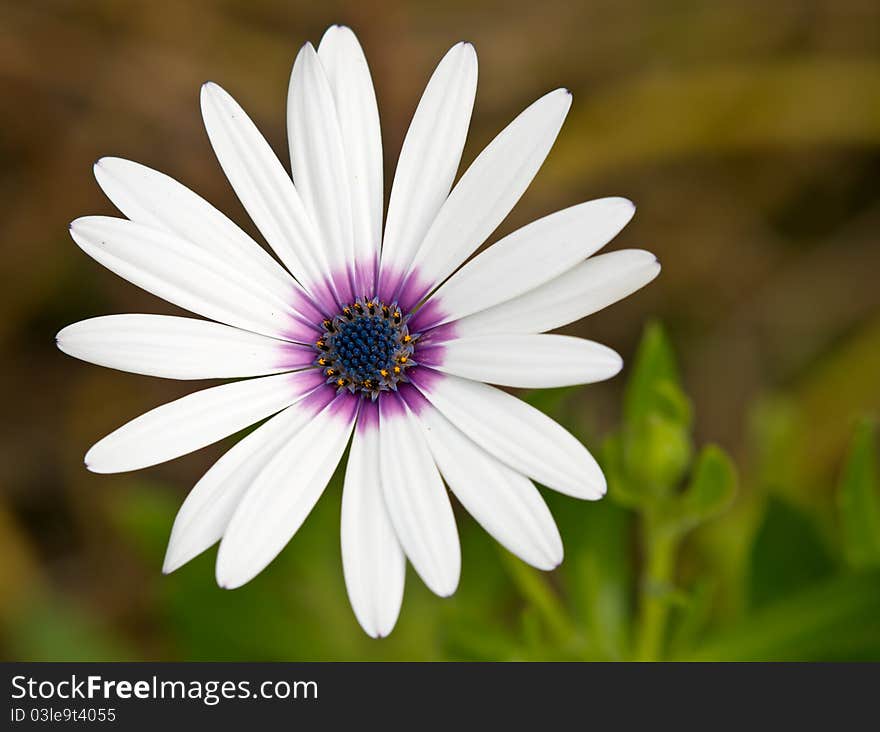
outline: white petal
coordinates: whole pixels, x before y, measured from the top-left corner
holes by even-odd
[[[559,565],[563,558],[562,540],[551,513],[537,489],[529,479],[494,458],[455,427],[432,406],[419,413],[419,417],[428,427],[426,433],[431,450],[445,481],[468,512],[498,541],[510,551],[538,569],[549,570]]]
[[[314,297],[321,298],[327,266],[319,236],[289,176],[273,151],[249,117],[228,93],[216,84],[209,82],[202,86],[201,105],[205,127],[220,164],[241,202],[268,243],[292,273]]]
[[[398,398],[382,398],[380,405],[380,472],[385,503],[399,541],[416,571],[431,591],[441,596],[448,596],[454,593],[459,581],[461,562],[459,540],[452,510],[447,493],[428,447],[421,423]]]
[[[396,622],[402,602],[405,576],[405,557],[388,515],[381,487],[379,467],[379,433],[375,418],[368,423],[364,418],[363,410],[377,410],[377,405],[370,403],[362,405],[362,412],[352,442],[347,465],[342,500],[341,523],[341,546],[345,583],[352,607],[360,625],[371,637],[385,637],[390,633]]]
[[[487,451],[517,471],[552,489],[581,499],[594,500],[601,498],[606,491],[606,482],[599,466],[583,445],[560,425],[543,413],[519,399],[498,389],[479,382],[448,375],[425,374],[423,367],[413,372],[413,381],[433,405],[458,428]]]
[[[429,325],[435,325],[457,319],[517,297],[549,281],[567,271],[607,244],[632,219],[635,209],[631,202],[622,198],[605,198],[580,204],[542,218],[505,237],[470,261],[441,286],[431,299],[443,314]]]
[[[483,243],[507,215],[527,188],[552,147],[571,104],[571,93],[564,89],[558,89],[537,100],[508,125],[477,157],[456,185],[442,206],[419,248],[413,263],[413,275],[421,284],[421,289],[410,298],[415,300],[448,276]]]
[[[259,376],[310,366],[314,355],[312,349],[213,322],[180,317],[148,314],[119,314],[88,319],[66,327],[56,335],[57,346],[66,354],[99,365],[133,373],[183,380]]]
[[[318,54],[326,73],[334,98],[344,148],[350,198],[355,257],[361,272],[362,285],[374,287],[382,232],[383,204],[383,156],[378,107],[368,64],[355,35],[349,28],[337,25],[329,28],[324,35],[318,49]]]
[[[653,280],[660,273],[661,265],[652,253],[641,250],[621,250],[592,257],[564,274],[521,296],[457,321],[454,325],[455,334],[463,337],[494,333],[537,333],[554,329],[583,318],[629,295]]]
[[[309,396],[290,406],[245,437],[221,457],[193,487],[178,512],[171,533],[162,571],[169,574],[220,540],[238,504],[257,476],[278,451],[330,401],[332,390],[319,389]]]
[[[275,558],[299,528],[323,492],[341,458],[349,438],[357,410],[358,401],[346,392],[332,402],[311,420],[307,426],[292,436],[258,475],[235,511],[225,531],[217,557],[216,576],[219,586],[230,589],[241,586],[258,574]]]
[[[391,191],[382,251],[382,278],[386,296],[393,295],[400,278],[406,271],[431,224],[449,193],[459,165],[471,116],[477,85],[477,57],[472,44],[462,42],[450,49],[439,64],[430,79],[414,115],[402,147]]]
[[[119,158],[106,157],[99,160],[94,167],[95,177],[107,196],[128,219],[150,227],[165,230],[199,245],[210,253],[220,255],[247,274],[259,287],[270,290],[280,298],[286,298],[299,287],[289,274],[262,248],[229,219],[209,203],[171,177],[140,164]]]
[[[597,382],[611,378],[621,370],[623,363],[619,355],[608,347],[595,342],[565,335],[498,334],[466,338],[456,338],[437,348],[442,353],[434,367],[441,371],[470,379],[506,386],[529,388],[548,388]]]
[[[351,301],[353,290],[346,267],[353,263],[353,247],[350,198],[348,184],[349,178],[335,104],[324,70],[313,46],[309,43],[303,46],[296,58],[291,75],[288,94],[287,121],[293,178],[303,203],[318,231],[324,247],[326,267],[323,275],[331,280],[339,298],[344,302]]]
[[[311,338],[312,329],[299,320],[284,302],[255,288],[247,275],[217,256],[188,241],[162,230],[154,229],[122,219],[92,216],[78,219],[71,224],[71,237],[89,255],[116,274],[160,298],[200,315],[240,328],[268,335],[296,339]]]
[[[324,380],[316,370],[270,376],[226,384],[196,392],[156,408],[125,424],[95,444],[84,457],[89,470],[99,473],[113,473],[129,471],[161,463],[192,452],[237,432],[279,411],[299,399]]]

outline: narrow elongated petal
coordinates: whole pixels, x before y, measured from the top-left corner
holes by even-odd
[[[276,337],[311,340],[313,331],[294,314],[286,304],[268,293],[257,290],[245,274],[217,256],[190,242],[165,231],[154,229],[122,219],[97,216],[79,218],[71,224],[71,237],[91,257],[118,275],[156,296],[190,311],[239,328]]]
[[[477,81],[477,56],[470,43],[459,43],[447,52],[430,79],[416,110],[403,144],[392,187],[383,243],[380,287],[383,297],[392,298],[425,235],[449,193],[459,165],[473,108]]]
[[[238,504],[257,476],[282,447],[327,405],[332,397],[332,390],[320,388],[273,417],[237,443],[218,460],[193,487],[178,512],[171,533],[162,572],[170,573],[200,554],[221,539]]]
[[[212,254],[222,256],[235,267],[248,274],[256,286],[271,291],[281,299],[289,298],[292,291],[300,290],[295,281],[269,254],[227,217],[198,195],[169,176],[140,164],[119,158],[106,157],[99,160],[94,167],[95,177],[107,196],[126,217],[137,223],[167,231],[200,246]]]
[[[463,434],[435,409],[431,407],[420,413],[419,417],[428,428],[426,433],[431,451],[444,479],[463,506],[482,525],[485,530],[510,551],[531,565],[544,570],[552,569],[562,563],[563,549],[560,535],[549,509],[533,483],[527,478],[496,459]]]
[[[410,305],[447,277],[478,248],[504,219],[528,187],[550,150],[570,107],[571,95],[566,89],[559,89],[540,98],[513,120],[479,155],[460,179],[441,208],[421,244],[413,263],[413,275],[421,284],[417,290],[409,293],[406,305]]]
[[[379,466],[379,439],[377,404],[369,403],[363,405],[353,438],[347,465],[342,500],[341,523],[341,547],[345,583],[352,607],[361,626],[371,637],[383,637],[389,634],[395,625],[402,603],[405,575],[405,557],[388,515],[382,491]]]
[[[335,103],[346,161],[347,183],[351,205],[352,232],[357,276],[359,288],[355,295],[370,294],[364,290],[374,288],[381,242],[383,211],[383,158],[378,107],[368,64],[358,41],[351,29],[339,25],[330,27],[325,33],[318,48],[318,55],[326,73]]]
[[[128,372],[181,380],[261,376],[309,366],[315,357],[312,349],[213,322],[180,317],[148,314],[120,314],[93,318],[67,326],[56,337],[58,347],[67,354],[91,363]]]
[[[438,348],[441,352],[434,367],[441,371],[470,379],[506,386],[526,388],[549,388],[603,381],[616,375],[624,365],[619,355],[608,347],[588,340],[564,335],[500,334],[463,338],[456,338]]]
[[[216,576],[219,586],[230,589],[243,585],[264,569],[277,555],[297,531],[323,492],[341,458],[349,438],[356,417],[358,401],[346,393],[338,397],[313,418],[306,427],[292,436],[258,475],[235,511],[225,531],[217,557]]]
[[[447,375],[437,378],[422,367],[413,376],[413,381],[432,404],[459,429],[488,452],[517,471],[552,489],[581,499],[594,500],[601,498],[606,491],[606,482],[599,466],[584,446],[558,423],[525,402],[500,390],[482,383]]]
[[[216,84],[209,82],[202,86],[201,107],[206,129],[217,158],[238,197],[268,243],[300,283],[317,299],[327,306],[323,275],[329,268],[321,240],[289,176],[273,151],[250,118],[228,93]]]
[[[538,333],[558,328],[587,316],[629,295],[650,282],[659,274],[661,267],[655,256],[645,250],[621,250],[592,257],[562,275],[523,295],[457,321],[454,325],[456,335],[464,337],[493,333]]]
[[[302,47],[293,66],[289,85],[287,122],[293,179],[303,202],[320,236],[327,266],[324,275],[344,303],[352,299],[351,275],[347,270],[354,260],[349,179],[342,139],[333,95],[321,63],[313,46],[309,43]]]
[[[393,397],[382,399],[380,405],[380,472],[385,503],[398,538],[414,568],[430,590],[441,596],[451,595],[458,585],[461,563],[459,540],[449,499],[427,444],[421,423],[401,400]]]
[[[419,323],[422,328],[455,320],[517,297],[561,275],[607,244],[631,219],[635,209],[631,202],[622,198],[605,198],[577,205],[542,218],[505,237],[469,262],[451,277],[431,298],[440,312],[431,322]]]
[[[134,470],[158,464],[192,452],[237,432],[292,404],[323,381],[321,374],[313,370],[276,375],[226,384],[196,392],[158,407],[125,424],[95,444],[84,457],[89,470],[99,473],[114,473]]]

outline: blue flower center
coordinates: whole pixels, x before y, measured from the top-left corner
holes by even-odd
[[[389,369],[393,364],[393,358],[398,345],[395,330],[387,320],[376,318],[361,318],[350,322],[342,322],[338,332],[333,339],[340,367],[348,371],[356,380],[361,381],[376,377],[382,369]]]
[[[328,384],[338,389],[347,389],[352,393],[363,392],[376,399],[381,391],[396,390],[398,383],[408,381],[405,372],[415,364],[413,354],[417,336],[410,334],[406,324],[408,317],[403,315],[395,303],[387,305],[376,299],[358,300],[344,308],[337,316],[322,323],[323,333],[315,345],[316,353],[315,365],[323,369]]]

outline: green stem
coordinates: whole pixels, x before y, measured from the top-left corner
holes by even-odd
[[[644,518],[643,534],[645,538],[646,564],[641,585],[641,608],[636,655],[636,661],[656,661],[661,659],[664,645],[669,607],[668,591],[672,581],[678,542],[672,534],[659,528],[649,515]]]

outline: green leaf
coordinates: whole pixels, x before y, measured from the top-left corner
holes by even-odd
[[[680,391],[674,392],[680,381],[672,347],[661,325],[654,321],[647,326],[639,346],[632,371],[628,381],[624,397],[624,419],[626,423],[631,424],[658,413],[670,418],[677,417],[679,421],[690,421],[689,409]]]
[[[845,576],[823,581],[791,595],[784,595],[776,602],[750,615],[738,625],[705,641],[691,655],[679,656],[675,660],[700,661],[815,661],[874,660],[880,656],[880,579],[880,572]]]
[[[751,608],[763,607],[826,577],[834,570],[834,562],[812,519],[795,507],[775,497],[770,497],[763,520],[752,545],[750,561],[749,599]]]
[[[857,427],[844,468],[839,487],[839,508],[846,559],[851,566],[863,568],[880,566],[880,501],[878,497],[877,438],[877,424],[872,420],[864,419]]]
[[[661,326],[653,322],[646,329],[637,353],[634,366],[624,395],[624,422],[621,434],[620,450],[622,473],[626,483],[625,490],[641,497],[640,502],[668,494],[686,473],[692,454],[691,428],[692,412],[690,402],[682,390],[672,348]]]
[[[728,507],[736,492],[737,480],[736,469],[730,457],[717,445],[708,445],[702,451],[696,463],[690,483],[684,493],[673,502],[669,519],[671,526],[681,533],[720,514]]]

